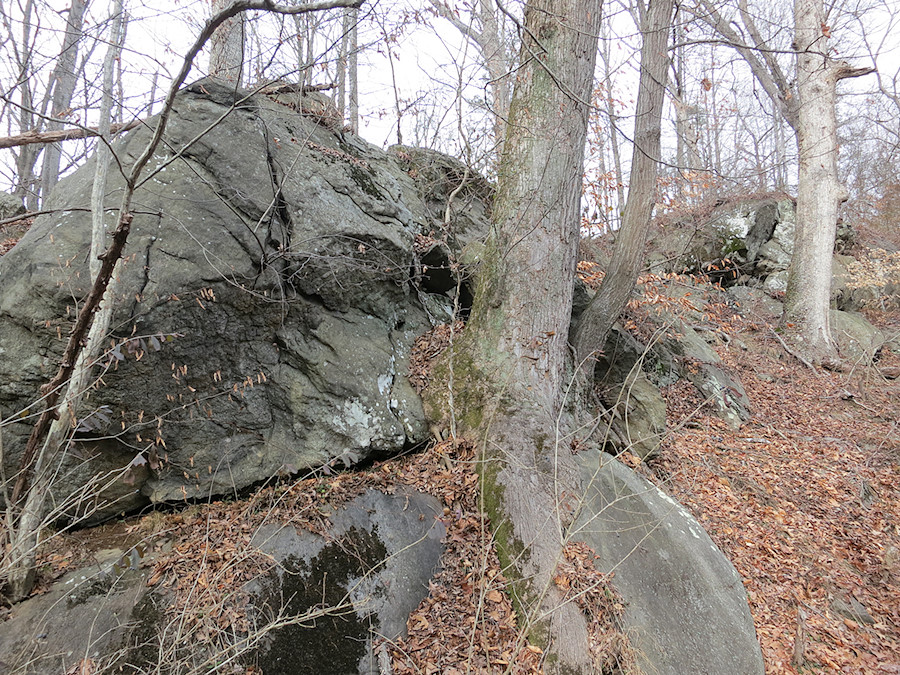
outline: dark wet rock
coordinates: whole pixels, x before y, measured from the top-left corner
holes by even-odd
[[[607,408],[607,415],[601,429],[601,436],[618,452],[627,450],[643,459],[649,459],[657,453],[666,428],[666,404],[657,386],[644,371],[653,369],[654,358],[647,349],[619,326],[615,326],[610,332],[605,346],[595,367],[595,379],[601,399]]]
[[[274,524],[261,529],[253,543],[279,563],[274,574],[252,585],[255,611],[261,616],[298,615],[324,607],[328,611],[313,620],[275,630],[263,644],[257,658],[266,675],[350,675],[379,675],[373,641],[381,637],[391,641],[405,634],[408,616],[428,593],[428,583],[438,566],[445,527],[437,519],[441,512],[440,504],[433,497],[405,490],[390,496],[371,490],[338,510],[331,518],[333,526],[327,539],[310,533],[299,533],[291,526]]]
[[[58,501],[74,493],[95,474],[133,465],[125,479],[103,494],[97,519],[155,502],[233,493],[271,477],[329,463],[343,466],[407,450],[429,437],[420,400],[405,378],[413,339],[445,317],[457,282],[450,274],[418,286],[416,237],[440,231],[449,187],[427,177],[438,170],[417,167],[412,149],[402,160],[326,123],[328,112],[317,98],[256,95],[205,79],[178,94],[170,125],[133,202],[135,215],[118,286],[109,351],[102,357],[103,379],[78,411],[79,428],[54,487]],[[89,163],[59,184],[51,199],[56,213],[39,217],[20,243],[0,260],[0,416],[27,411],[56,369],[77,306],[87,291],[90,214],[72,209],[88,206],[95,168]],[[452,211],[463,224],[442,246],[470,245],[487,230],[484,180],[472,174],[472,190],[457,193]],[[3,428],[7,475],[13,474],[31,424],[24,422]],[[148,142],[155,119],[115,144],[121,163],[130,165]],[[115,170],[109,175],[107,204],[117,206],[124,184]],[[428,166],[442,163],[460,173],[462,165],[428,152]]]

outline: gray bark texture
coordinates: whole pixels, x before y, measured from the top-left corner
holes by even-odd
[[[84,0],[73,0],[68,11],[67,26],[62,49],[51,77],[52,97],[51,117],[46,126],[47,131],[54,131],[62,128],[63,120],[68,114],[78,76],[76,66],[80,42],[83,35],[84,14],[88,3]],[[41,198],[45,204],[52,189],[58,183],[61,146],[53,144],[45,148],[41,179]]]
[[[244,49],[244,14],[240,13],[229,18],[220,25],[213,34],[210,41],[210,52],[209,75],[214,77],[232,82],[237,86],[241,86],[243,71]],[[211,14],[215,15],[231,5],[231,0],[213,0]]]
[[[853,70],[844,62],[835,61],[829,54],[829,36],[823,0],[795,0],[795,44],[797,51],[797,86],[799,105],[796,128],[799,154],[798,189],[794,251],[790,267],[784,307],[783,324],[799,352],[813,363],[828,364],[833,362],[837,354],[831,333],[829,315],[832,272],[831,268],[839,206],[848,196],[838,177],[838,149],[836,111],[836,85],[840,79],[866,74],[870,69]]]
[[[559,423],[566,390],[567,342],[580,221],[580,202],[584,150],[597,47],[601,6],[597,0],[532,0],[526,8],[519,71],[509,117],[492,228],[480,271],[470,324],[455,355],[455,382],[460,383],[457,416],[463,429],[483,437],[484,505],[492,520],[502,561],[514,581],[514,600],[528,636],[547,650],[546,673],[587,673],[592,671],[585,618],[574,604],[565,601],[552,582],[572,515],[564,505],[565,496],[577,494],[577,470],[568,448],[560,445]]]
[[[593,372],[592,356],[603,347],[608,333],[627,303],[644,262],[644,249],[655,200],[658,165],[661,142],[661,119],[669,60],[667,53],[669,27],[674,5],[673,0],[650,0],[648,10],[644,13],[642,30],[643,38],[639,87],[637,105],[635,139],[630,185],[622,226],[618,234],[612,258],[600,288],[581,318],[575,334],[576,358],[588,374]]]

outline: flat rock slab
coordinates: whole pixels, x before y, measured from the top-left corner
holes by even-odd
[[[76,666],[86,660],[100,665],[113,659],[132,627],[132,610],[146,596],[148,570],[131,569],[126,562],[124,569],[117,566],[123,559],[123,551],[110,549],[96,553],[97,563],[73,572],[54,584],[49,592],[32,598],[15,606],[7,619],[0,624],[0,672],[4,675],[39,675],[75,672]]]
[[[589,544],[599,557],[598,568],[605,573],[614,572],[612,584],[625,600],[624,627],[643,672],[659,675],[763,675],[764,665],[741,577],[695,519],[673,499],[610,456],[578,455],[582,479],[587,487],[585,507],[577,522],[576,536]]]
[[[279,563],[276,573],[252,583],[248,590],[261,617],[322,612],[309,621],[275,630],[258,654],[258,663],[266,675],[319,675],[380,674],[372,642],[381,637],[391,640],[405,634],[408,617],[428,593],[429,583],[439,564],[445,527],[437,517],[442,513],[440,502],[430,496],[405,489],[389,496],[371,489],[334,513],[327,538],[307,532],[298,532],[290,525],[273,524],[260,529],[253,543]]]

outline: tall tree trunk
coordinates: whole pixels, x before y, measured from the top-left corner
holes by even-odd
[[[76,67],[80,41],[83,35],[84,16],[88,0],[72,0],[68,13],[66,30],[62,50],[52,73],[49,85],[52,89],[51,119],[47,123],[46,130],[51,131],[61,129],[71,104],[78,77]],[[45,202],[58,181],[61,152],[61,145],[52,144],[45,147],[41,178],[41,199]]]
[[[359,115],[358,66],[358,29],[359,13],[357,8],[349,9],[349,37],[348,70],[347,76],[348,82],[348,122],[351,132],[358,133]]]
[[[658,164],[661,148],[661,120],[669,61],[667,49],[670,22],[675,0],[649,0],[649,9],[643,14],[641,64],[636,116],[636,126],[630,185],[622,227],[617,237],[609,267],[598,291],[581,318],[575,334],[576,357],[587,375],[593,374],[593,355],[603,347],[607,335],[628,301],[644,261],[644,248],[656,195]]]
[[[239,13],[225,21],[213,34],[210,43],[209,75],[218,78],[234,82],[236,86],[241,86],[243,74],[245,28],[245,17],[243,13]],[[212,14],[215,15],[224,10],[232,4],[232,0],[212,0]]]
[[[784,306],[783,324],[798,349],[809,361],[829,365],[838,355],[831,335],[829,316],[833,253],[839,205],[847,198],[847,192],[838,179],[838,148],[836,114],[836,86],[839,79],[866,74],[870,69],[852,69],[845,63],[836,61],[829,56],[829,30],[822,0],[795,0],[795,44],[797,51],[797,87],[799,106],[796,126],[799,155],[798,191],[794,245]]]
[[[510,57],[502,26],[502,17],[491,0],[480,0],[479,12],[482,28],[478,44],[483,56],[488,74],[494,124],[494,135],[498,156],[502,155],[502,149],[506,131],[506,124],[509,111],[511,82],[513,63]]]
[[[337,85],[336,94],[336,105],[340,114],[342,121],[346,120],[347,98],[348,70],[348,59],[350,20],[349,10],[344,10],[342,17],[341,31],[342,31],[336,67],[336,81]]]
[[[601,10],[598,0],[531,0],[526,7],[520,67],[511,106],[494,210],[494,223],[480,271],[470,323],[453,353],[458,428],[483,438],[483,504],[491,518],[501,559],[513,581],[513,592],[523,628],[549,652],[545,672],[592,673],[585,618],[574,604],[565,601],[552,582],[572,515],[563,504],[564,495],[579,494],[574,461],[568,447],[560,447],[557,432],[566,387],[567,341],[580,222],[580,201],[589,103],[592,88]],[[447,387],[434,383],[429,408],[434,412],[443,406],[437,400]]]
[[[297,81],[301,86],[307,83],[306,78],[305,39],[305,21],[303,17],[299,16],[294,16],[290,18],[293,21],[296,32],[292,39],[292,44],[294,48],[297,65]]]
[[[616,198],[616,205],[614,221],[617,225],[621,223],[623,210],[625,203],[624,177],[621,162],[617,124],[619,119],[616,113],[614,97],[612,91],[613,83],[611,67],[611,57],[609,50],[611,41],[605,34],[600,52],[603,65],[603,75],[606,92],[606,103],[608,119],[609,137],[615,175]]]
[[[22,40],[20,49],[16,50],[19,71],[18,75],[21,107],[19,111],[19,129],[23,134],[35,129],[35,123],[32,81],[33,70],[32,23],[33,1],[27,0],[22,8]],[[33,147],[22,147],[16,155],[16,186],[13,194],[22,200],[28,210],[37,210],[39,203],[34,168],[41,149]],[[3,12],[4,25],[11,33],[12,25],[6,12],[0,7],[0,12]]]

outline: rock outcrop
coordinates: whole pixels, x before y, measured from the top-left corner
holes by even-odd
[[[77,490],[92,475],[133,465],[129,475],[104,494],[97,518],[149,503],[236,492],[259,481],[329,463],[344,467],[369,458],[397,453],[429,438],[421,404],[406,378],[411,343],[451,306],[446,284],[420,285],[415,238],[430,234],[448,250],[456,245],[435,200],[456,188],[439,185],[442,179],[462,181],[427,166],[431,158],[384,152],[352,135],[332,132],[304,108],[205,79],[179,93],[166,135],[134,197],[134,218],[123,269],[117,283],[109,349],[101,357],[102,375],[78,414],[78,429],[55,487],[59,501]],[[51,197],[56,213],[39,217],[21,242],[0,260],[0,412],[5,417],[28,412],[57,365],[75,310],[88,289],[89,203],[94,171],[91,162],[61,183]],[[486,232],[484,186],[457,191],[451,213],[467,213],[465,236]],[[155,120],[115,144],[118,160],[127,167],[145,147]],[[13,474],[30,422],[4,428],[7,476]],[[109,208],[117,207],[124,183],[113,171],[106,188]],[[430,176],[429,192],[424,192],[411,176]]]
[[[389,496],[372,490],[353,500],[331,518],[333,526],[327,539],[308,533],[298,534],[293,527],[274,524],[259,530],[253,542],[278,563],[275,573],[249,587],[258,616],[300,615],[324,604],[334,608],[333,614],[316,619],[313,626],[300,624],[278,629],[260,647],[258,661],[266,675],[292,675],[300,673],[380,675],[381,671],[372,643],[380,638],[392,641],[406,633],[407,618],[428,592],[429,581],[439,564],[445,527],[437,518],[443,513],[440,503],[431,496],[405,490]]]
[[[667,225],[651,244],[650,264],[655,270],[701,272],[726,285],[741,284],[760,286],[770,293],[783,293],[787,285],[788,270],[792,256],[795,224],[794,203],[790,197],[776,195],[720,205],[707,215]],[[832,288],[832,298],[839,310],[858,310],[866,296],[852,288],[847,270],[848,256],[837,253],[833,262],[835,279]],[[838,228],[836,249],[840,252],[852,246],[856,238],[853,229],[842,223]]]

